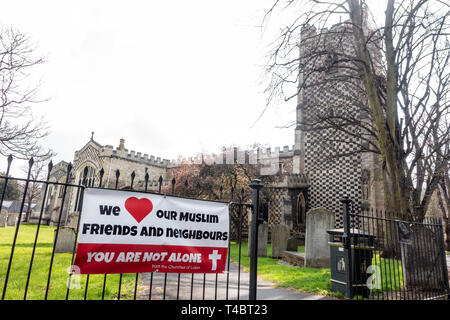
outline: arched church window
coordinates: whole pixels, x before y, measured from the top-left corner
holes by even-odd
[[[61,184],[59,187],[59,191],[58,198],[62,198],[64,192],[64,188]]]
[[[53,190],[54,186],[52,185],[50,185],[49,188],[47,195],[46,201],[45,204],[46,202],[46,206],[47,208],[50,204],[52,195],[53,195]]]
[[[95,181],[96,171],[94,167],[87,165],[77,172],[78,181],[77,181],[79,185],[83,185],[87,187],[93,187]],[[77,188],[76,196],[75,198],[74,211],[79,211],[81,206],[80,191],[81,188]]]
[[[83,182],[86,187],[92,187],[94,186],[96,171],[94,167],[90,166],[86,166],[81,174],[82,178],[82,184]]]
[[[306,201],[303,192],[300,192],[297,198],[297,225],[300,225],[305,223],[306,217]]]

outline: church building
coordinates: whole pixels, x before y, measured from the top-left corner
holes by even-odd
[[[342,206],[340,199],[347,195],[352,201],[352,210],[356,213],[370,208],[382,210],[384,206],[382,176],[380,155],[370,152],[363,152],[359,149],[365,134],[360,127],[349,125],[346,129],[348,133],[330,128],[316,130],[307,127],[304,123],[314,123],[319,115],[326,113],[338,114],[345,113],[362,121],[371,121],[363,111],[369,102],[362,96],[351,103],[345,98],[358,90],[358,82],[353,86],[341,81],[329,81],[349,74],[345,65],[333,64],[334,56],[316,61],[309,59],[307,54],[315,44],[312,39],[319,37],[321,33],[312,26],[301,30],[300,57],[299,91],[297,99],[295,137],[295,143],[293,147],[276,148],[274,153],[270,149],[264,150],[257,160],[276,158],[280,178],[271,184],[265,200],[267,204],[269,224],[285,224],[295,231],[303,232],[306,221],[306,212],[311,209],[322,207],[334,213],[337,227],[342,226]],[[87,186],[99,186],[101,176],[102,187],[125,190],[131,188],[131,173],[135,173],[133,184],[135,190],[144,190],[145,174],[149,175],[148,190],[157,190],[159,177],[163,178],[163,184],[167,184],[171,178],[169,169],[176,165],[167,160],[126,149],[124,139],[120,139],[119,146],[103,145],[94,140],[92,135],[90,140],[80,149],[75,152],[70,179],[70,183],[80,185],[85,177]],[[331,33],[345,35],[341,37],[331,37],[319,40],[323,49],[341,50],[350,56],[354,50],[351,39],[345,39],[351,35],[349,24],[341,23],[332,27]],[[62,185],[54,185],[45,200],[44,216],[54,225],[61,205]],[[79,188],[69,188],[62,217],[66,219],[71,213],[79,211]],[[66,161],[57,164],[51,174],[51,180],[60,182],[66,175],[64,171],[67,166]],[[309,73],[312,68],[317,69],[318,65],[323,67],[320,72]]]
[[[163,178],[163,185],[168,185],[168,170],[171,165],[169,160],[139,152],[125,148],[125,139],[120,139],[119,145],[115,148],[111,145],[103,145],[93,139],[93,133],[91,139],[80,149],[74,153],[73,165],[69,179],[70,184],[80,185],[84,184],[89,187],[99,187],[101,177],[102,188],[106,188],[126,190],[131,188],[131,176],[134,171],[133,189],[144,190],[145,184],[145,177],[148,173],[147,190],[158,190],[159,178]],[[38,222],[42,202],[44,206],[42,219],[44,224],[56,225],[58,220],[63,199],[64,185],[49,184],[45,201],[43,202],[44,191],[41,192],[41,197],[38,201],[38,205],[30,218],[30,222]],[[66,224],[71,214],[80,210],[80,188],[74,187],[67,187],[61,218],[62,224]],[[62,161],[54,166],[51,172],[49,182],[55,182],[64,183],[67,175],[68,162]]]

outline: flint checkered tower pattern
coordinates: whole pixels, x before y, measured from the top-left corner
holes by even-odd
[[[358,138],[361,134],[359,127],[345,124],[345,132],[331,128],[322,128],[327,125],[319,120],[328,115],[345,115],[358,119],[361,115],[361,104],[367,104],[367,100],[361,93],[361,84],[357,81],[349,82],[348,75],[352,72],[343,65],[331,63],[336,57],[331,54],[327,56],[320,55],[314,58],[311,54],[312,50],[339,51],[353,56],[352,36],[350,26],[344,23],[332,27],[331,33],[326,30],[317,31],[315,27],[306,27],[302,29],[300,47],[300,63],[299,86],[293,165],[293,173],[305,173],[309,178],[310,182],[309,191],[309,209],[323,207],[335,213],[336,217],[336,227],[343,227],[341,198],[346,194],[352,201],[352,209],[355,213],[361,211],[361,198],[362,192],[361,179],[362,169],[371,165],[362,161],[367,158],[360,151],[360,142]]]

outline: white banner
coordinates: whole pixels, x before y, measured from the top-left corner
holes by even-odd
[[[87,188],[84,193],[79,232],[76,262],[82,273],[127,273],[156,271],[165,272],[220,272],[224,270],[229,238],[229,213],[228,204],[220,202],[207,201],[154,194],[115,190]]]

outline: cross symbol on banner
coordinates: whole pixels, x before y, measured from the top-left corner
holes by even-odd
[[[212,260],[212,269],[210,270],[215,271],[217,268],[217,260],[220,260],[221,258],[221,254],[218,254],[218,250],[213,250],[212,254],[209,254],[208,258],[210,259],[208,260]]]

